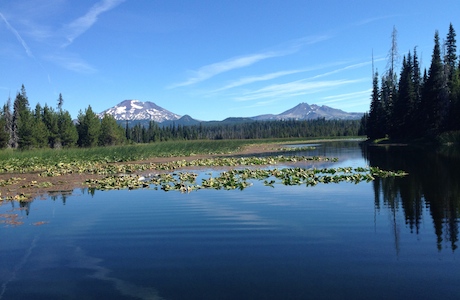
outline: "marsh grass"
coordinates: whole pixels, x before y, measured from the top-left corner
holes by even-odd
[[[125,145],[119,146],[84,148],[56,149],[38,149],[21,151],[17,150],[8,149],[0,151],[0,173],[4,173],[8,172],[17,173],[39,172],[62,164],[75,164],[86,165],[100,163],[131,162],[145,160],[156,157],[182,157],[198,155],[229,154],[236,152],[249,145],[260,144],[279,144],[280,148],[273,151],[280,151],[282,144],[290,143],[311,142],[317,138],[311,140],[305,139],[290,139],[268,139],[246,140],[205,140],[183,141],[170,141],[157,143]]]
[[[80,163],[103,163],[126,162],[144,160],[155,157],[174,157],[216,154],[223,154],[232,153],[239,150],[243,147],[250,144],[255,144],[254,140],[202,140],[198,141],[176,141],[146,144],[141,144],[105,147],[60,149],[39,149],[23,151],[12,150],[10,149],[0,151],[0,172],[36,172],[59,164]],[[265,141],[266,144],[271,141]]]

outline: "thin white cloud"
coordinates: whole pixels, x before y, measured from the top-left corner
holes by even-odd
[[[26,29],[24,34],[28,37],[32,39],[41,43],[44,42],[48,42],[51,40],[56,38],[56,36],[54,30],[50,27],[46,25],[35,22],[32,20],[21,20],[22,26]]]
[[[170,88],[192,85],[197,83],[208,79],[222,73],[235,69],[246,67],[258,62],[269,58],[282,56],[287,54],[284,52],[267,52],[263,53],[253,54],[250,55],[233,58],[201,67],[201,68],[193,72],[194,73],[190,78],[183,82],[176,84],[172,85]]]
[[[78,73],[89,74],[97,72],[97,69],[92,66],[78,56],[79,55],[71,54],[66,53],[68,54],[54,55],[45,57],[45,59],[60,66],[64,68]]]
[[[213,92],[218,92],[237,87],[244,85],[250,84],[256,82],[265,81],[275,79],[283,76],[304,72],[306,72],[306,70],[290,70],[286,71],[281,71],[257,76],[245,77],[238,80],[232,82],[223,87],[216,90]]]
[[[316,81],[300,80],[292,82],[281,84],[276,84],[272,85],[253,91],[248,92],[239,97],[234,98],[237,101],[247,101],[260,99],[267,98],[283,98],[290,97],[307,94],[316,93],[325,90],[331,89],[340,86],[352,84],[360,82],[367,80],[368,79],[358,79],[354,80],[342,80],[320,81]]]
[[[404,15],[393,14],[395,15],[390,15],[375,17],[364,19],[357,22],[352,25],[359,26],[367,25],[367,24],[382,20],[389,19],[397,17],[400,17]]]
[[[363,97],[370,98],[371,93],[372,89],[367,89],[365,90],[356,92],[339,94],[325,97],[321,98],[326,101],[321,102],[324,103],[330,103],[339,102],[352,99],[363,98]]]
[[[17,39],[21,44],[25,50],[25,51],[29,57],[34,58],[34,57],[30,49],[27,44],[16,29],[12,26],[11,25],[1,12],[0,13],[0,17],[5,23],[8,29],[15,35]]]
[[[285,76],[299,73],[308,72],[342,64],[345,64],[342,62],[331,63],[325,64],[303,69],[293,70],[289,70],[276,72],[255,76],[244,77],[229,83],[223,87],[211,92],[218,92],[245,85],[257,82],[266,81],[274,79]]]
[[[293,48],[300,48],[306,45],[310,45],[314,44],[330,39],[332,36],[329,34],[323,34],[325,35],[310,36],[304,37],[294,40],[290,42]]]
[[[0,17],[5,23],[8,29],[12,32],[23,47],[27,55],[31,58],[35,60],[42,70],[46,73],[47,77],[49,83],[51,83],[51,78],[47,71],[38,59],[35,58],[27,44],[16,29],[12,26],[1,12],[0,13]]]
[[[322,100],[326,101],[320,101],[321,104],[327,105],[334,104],[334,107],[342,109],[356,109],[356,111],[364,111],[367,109],[364,107],[369,107],[370,101],[370,97],[372,89],[368,89],[360,91],[340,94],[323,97]]]
[[[88,12],[84,15],[78,18],[65,27],[68,32],[66,36],[67,42],[61,47],[65,47],[69,45],[79,36],[85,32],[89,29],[95,24],[97,20],[99,15],[114,8],[126,0],[104,0],[99,2],[92,6]]]
[[[369,62],[364,62],[350,65],[328,72],[314,76],[311,78],[309,79],[316,79],[339,73],[340,72],[348,70],[360,68],[372,64],[372,61],[367,61]],[[376,61],[380,61],[384,59],[377,59],[379,60],[374,60]]]
[[[314,36],[301,38],[287,42],[287,43],[274,47],[275,50],[253,54],[232,58],[219,62],[204,66],[195,71],[193,71],[191,76],[186,80],[180,83],[174,84],[168,87],[172,88],[192,85],[203,81],[225,72],[240,68],[246,67],[266,59],[271,58],[284,56],[298,52],[303,46],[317,43],[330,38],[329,36],[324,35],[322,36]],[[268,76],[277,76],[276,74]]]

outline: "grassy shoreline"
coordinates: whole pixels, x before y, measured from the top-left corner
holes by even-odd
[[[283,157],[278,155],[289,150],[282,146],[290,144],[315,143],[329,141],[339,141],[356,140],[356,138],[338,139],[302,139],[239,140],[167,142],[143,145],[132,145],[100,148],[21,151],[8,151],[0,152],[0,202],[13,200],[26,201],[54,192],[70,191],[76,188],[90,188],[91,184],[106,180],[116,185],[114,188],[121,187],[121,182],[131,176],[131,184],[137,182],[139,174],[147,172],[174,172],[179,169],[190,167],[208,167],[225,166],[231,168],[245,166],[257,166],[266,165],[283,161]],[[311,160],[311,157],[296,157],[293,161]],[[267,153],[276,155],[267,157]]]
[[[323,139],[308,139],[304,138],[300,139],[290,139],[230,140],[221,140],[177,141],[166,142],[105,147],[61,149],[41,149],[20,151],[11,149],[0,151],[0,173],[21,173],[36,172],[60,164],[84,162],[87,163],[109,163],[130,162],[147,160],[156,158],[192,157],[202,155],[217,155],[232,154],[238,152],[244,152],[244,149],[251,146],[264,145],[271,145],[295,143],[299,143],[303,142],[308,143],[321,141],[340,140],[327,138]]]

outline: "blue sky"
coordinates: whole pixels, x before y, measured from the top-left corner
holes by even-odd
[[[284,0],[193,0],[16,0],[0,2],[0,104],[5,103],[10,95],[12,101],[24,83],[32,109],[37,102],[55,107],[59,93],[63,95],[65,108],[75,119],[79,110],[91,106],[95,112],[100,112],[126,99],[149,101],[180,115],[188,114],[199,120],[220,120],[230,117],[246,117],[269,113],[280,113],[302,102],[329,106],[351,112],[363,112],[369,110],[373,53],[376,69],[382,74],[385,70],[393,26],[398,30],[398,49],[401,57],[416,46],[424,67],[428,67],[431,59],[434,32],[438,29],[442,40],[446,36],[450,22],[460,34],[460,0],[414,1],[355,1],[333,0],[310,1]]]

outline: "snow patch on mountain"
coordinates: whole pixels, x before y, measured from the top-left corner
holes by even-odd
[[[137,120],[152,120],[156,122],[172,121],[180,118],[181,116],[173,113],[159,106],[152,102],[144,102],[137,100],[125,100],[120,103],[102,112],[97,115],[101,118],[106,114],[112,115],[116,120],[126,120],[130,121]]]
[[[180,124],[185,125],[198,124],[202,121],[195,120],[187,115],[182,117],[163,108],[152,102],[144,102],[137,100],[125,100],[120,103],[98,114],[101,119],[106,114],[112,115],[117,121],[147,121],[151,120],[158,123],[169,124]],[[249,120],[311,120],[321,118],[328,120],[336,119],[347,120],[353,120],[360,119],[364,113],[350,113],[324,105],[320,106],[315,104],[310,105],[306,103],[301,103],[296,106],[279,114],[268,114],[247,118]]]

